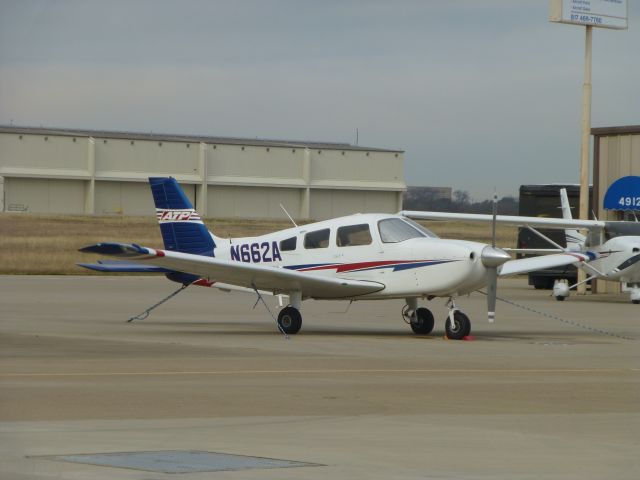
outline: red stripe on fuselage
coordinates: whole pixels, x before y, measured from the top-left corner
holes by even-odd
[[[337,269],[337,273],[345,272],[355,270],[365,269],[378,267],[389,266],[398,265],[396,264],[414,263],[414,261],[374,261],[370,262],[364,262],[340,265]]]
[[[382,267],[386,267],[424,262],[428,262],[430,260],[402,260],[400,261],[374,261],[345,264],[331,264],[299,269],[300,272],[336,269],[336,273],[342,273],[359,270],[372,269]]]

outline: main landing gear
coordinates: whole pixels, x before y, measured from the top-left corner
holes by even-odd
[[[277,322],[279,327],[282,332],[288,335],[295,334],[299,332],[301,328],[302,324],[302,317],[300,311],[294,307],[290,306],[287,306],[280,311],[278,315]]]
[[[413,332],[418,335],[427,335],[433,330],[434,324],[434,317],[432,313],[429,309],[423,307],[417,308],[417,298],[406,298],[406,304],[402,310],[402,316],[405,322],[409,324]],[[470,318],[457,308],[452,297],[447,304],[449,309],[449,313],[445,321],[445,329],[447,338],[457,340],[461,340],[470,334],[471,328]]]
[[[434,324],[434,317],[431,311],[426,308],[419,308],[413,309],[408,305],[404,305],[402,312],[402,316],[405,322],[409,324],[413,332],[418,335],[427,335],[433,330]]]
[[[302,324],[302,317],[300,311],[302,299],[301,293],[295,291],[289,294],[290,304],[278,312],[277,323],[278,327],[283,334],[288,335],[296,334],[300,331]]]

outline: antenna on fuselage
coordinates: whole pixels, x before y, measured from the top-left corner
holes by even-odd
[[[295,227],[299,227],[298,226],[291,216],[287,211],[283,205],[281,204],[279,204],[281,208],[293,224]]]

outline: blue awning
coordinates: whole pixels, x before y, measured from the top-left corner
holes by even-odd
[[[640,176],[626,176],[617,180],[610,186],[605,195],[604,200],[604,208],[608,210],[629,210],[640,211]]]

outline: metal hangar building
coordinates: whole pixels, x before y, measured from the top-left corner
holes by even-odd
[[[404,151],[354,146],[348,144],[176,135],[4,126],[0,130],[0,211],[22,211],[39,213],[147,215],[155,212],[147,181],[148,176],[173,176],[179,181],[201,215],[211,217],[282,218],[281,203],[294,218],[319,220],[359,212],[396,212],[402,209],[402,195],[406,188],[403,176]]]

